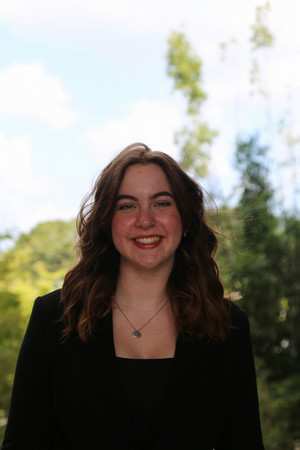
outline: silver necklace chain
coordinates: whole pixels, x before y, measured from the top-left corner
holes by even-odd
[[[131,334],[133,338],[140,338],[142,335],[141,330],[153,320],[161,311],[166,305],[169,301],[168,299],[152,317],[144,323],[141,327],[137,329],[130,321],[124,312],[115,300],[115,304],[134,331]]]

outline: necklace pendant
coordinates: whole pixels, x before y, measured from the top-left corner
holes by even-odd
[[[139,338],[143,335],[137,330],[136,330],[132,332],[132,337],[135,338]]]

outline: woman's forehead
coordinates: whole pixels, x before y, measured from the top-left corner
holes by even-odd
[[[171,186],[167,177],[162,168],[156,164],[151,163],[147,164],[136,164],[129,166],[126,170],[122,181],[119,189],[119,193],[124,190],[128,189],[136,191],[141,190],[157,191],[164,190],[172,191]]]

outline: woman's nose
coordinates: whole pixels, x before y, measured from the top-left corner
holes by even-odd
[[[137,226],[143,227],[145,228],[153,226],[156,222],[153,212],[151,209],[152,208],[141,208],[139,211],[137,218]]]

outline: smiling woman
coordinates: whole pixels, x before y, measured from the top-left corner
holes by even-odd
[[[134,144],[115,157],[99,176],[91,193],[84,201],[78,217],[78,263],[67,274],[62,288],[36,300],[18,360],[10,411],[3,450],[92,450],[96,449],[179,450],[263,450],[259,416],[255,372],[247,317],[241,309],[225,297],[214,257],[217,247],[216,235],[206,222],[202,189],[166,154],[152,151],[143,144]]]

